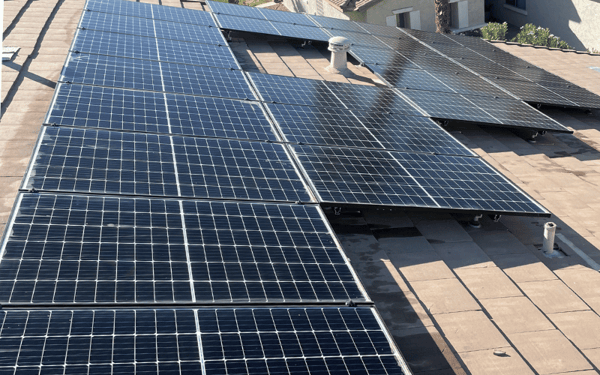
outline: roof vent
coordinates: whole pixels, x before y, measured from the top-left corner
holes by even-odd
[[[351,43],[350,40],[344,37],[338,37],[333,37],[329,39],[329,45],[328,50],[332,52],[331,57],[331,64],[325,69],[329,72],[332,73],[345,75],[349,74],[349,70],[347,68],[347,52],[350,48]]]

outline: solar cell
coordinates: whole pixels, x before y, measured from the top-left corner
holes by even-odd
[[[311,199],[302,181],[290,160],[283,146],[278,144],[258,142],[249,142],[234,140],[174,137],[174,153],[177,164],[178,178],[181,195],[191,197],[263,200],[274,201],[294,201],[309,202]]]
[[[387,149],[414,152],[430,153],[452,155],[475,156],[471,151],[460,143],[433,121],[425,117],[409,116],[395,114],[393,115],[375,112],[368,112],[354,111],[358,118],[381,143]]]
[[[302,25],[297,25],[284,23],[274,22],[272,24],[281,35],[294,38],[307,40],[326,41],[330,40],[330,36],[325,33],[320,28]]]
[[[548,216],[548,212],[479,158],[469,157],[353,149],[330,148],[315,146],[293,146],[293,150],[310,179],[322,202],[337,204],[347,203],[373,205],[388,205],[406,207],[421,207],[517,214],[542,215]]]
[[[262,100],[266,102],[294,104],[303,105],[339,107],[344,108],[343,103],[331,92],[324,81],[257,73],[247,72],[250,79],[256,88]]]
[[[265,17],[259,8],[252,7],[248,6],[242,6],[235,4],[224,3],[217,1],[207,0],[207,3],[212,11],[217,17],[220,23],[221,21],[221,15],[230,15],[249,18],[265,20]]]
[[[125,90],[119,89],[59,83],[57,87],[54,100],[49,110],[45,123],[50,124],[131,131],[153,132],[166,134],[170,133],[166,106],[165,105],[164,94],[152,92]]]
[[[60,80],[64,82],[71,82],[84,84],[150,91],[162,91],[176,93],[247,99],[255,98],[242,72],[234,70],[142,60],[135,60],[117,57],[96,55],[89,55],[81,54],[71,54],[63,71]]]
[[[287,142],[349,147],[382,148],[382,146],[354,115],[345,109],[275,104],[267,104],[268,108],[284,136]]]
[[[400,365],[401,360],[372,308],[272,308],[130,309],[18,310],[0,311],[1,330],[0,335],[5,350],[0,368],[1,372],[23,374],[37,372],[42,368],[44,374],[98,374],[102,373],[127,374],[183,374],[198,373],[223,374],[227,373],[244,374],[270,373],[287,374],[307,373],[344,374],[398,375],[406,373]]]
[[[379,87],[363,85],[355,85],[333,82],[326,82],[328,87],[349,109],[359,111],[382,112],[387,112],[408,114],[418,116],[423,115],[423,113],[406,101],[393,90]]]
[[[124,306],[142,303],[233,302],[297,301],[368,301],[324,219],[321,211],[316,205],[300,205],[210,201],[183,201],[143,198],[41,194],[24,193],[18,199],[18,210],[3,249],[0,265],[0,301],[5,304],[84,303],[117,303]]]
[[[318,27],[307,15],[298,13],[291,12],[281,11],[265,8],[258,8],[263,15],[267,20],[284,23],[290,24],[310,26],[314,27]]]
[[[274,35],[280,35],[279,31],[275,27],[270,21],[263,19],[240,17],[224,14],[217,14],[216,16],[222,29],[232,30],[256,33]]]

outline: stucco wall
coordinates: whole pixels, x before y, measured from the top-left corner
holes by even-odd
[[[421,30],[435,32],[436,29],[435,24],[434,0],[386,0],[378,3],[367,9],[366,22],[381,25],[386,25],[386,17],[391,16],[395,10],[412,7],[414,11],[420,11],[421,26]],[[484,0],[468,0],[469,26],[480,25],[484,23]]]
[[[527,0],[526,15],[506,8],[504,0],[494,0],[494,8],[492,13],[495,18],[505,21],[517,26],[521,26],[526,23],[532,23],[538,26],[549,28],[552,33],[564,40],[577,50],[591,49],[600,50],[600,2],[593,0]]]

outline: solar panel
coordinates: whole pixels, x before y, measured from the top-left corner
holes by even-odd
[[[230,15],[249,18],[265,20],[265,17],[259,8],[247,6],[242,6],[235,4],[231,4],[217,1],[207,0],[207,4],[209,5],[211,10],[217,17],[220,23],[221,15]]]
[[[520,79],[510,79],[497,76],[492,77],[487,77],[492,82],[507,90],[524,101],[555,104],[560,105],[576,106],[576,103],[558,95],[550,90],[539,85],[533,82]]]
[[[282,36],[285,36],[300,39],[322,41],[328,41],[331,37],[325,33],[320,28],[302,25],[297,25],[284,23],[274,22],[272,24]]]
[[[329,148],[314,146],[293,146],[293,150],[310,179],[322,202],[336,204],[388,205],[406,207],[420,207],[535,215],[548,215],[548,212],[479,158],[442,155],[435,155],[354,149]]]
[[[337,146],[346,147],[381,148],[382,146],[354,115],[345,109],[275,104],[267,104],[268,108],[284,136],[287,142]]]
[[[242,69],[233,54],[232,50],[226,45],[220,45],[192,43],[161,39],[156,39],[156,45],[158,49],[159,56],[161,61],[215,67],[221,68]]]
[[[385,49],[389,49],[389,47],[373,35],[360,32],[355,32],[344,30],[333,29],[333,30],[328,29],[324,29],[332,36],[340,36],[349,39],[352,45],[360,45],[369,47],[374,48]]]
[[[84,30],[90,29],[93,30],[111,32],[132,35],[136,35],[150,37],[156,37],[153,20],[145,18],[132,17],[114,14],[95,12],[84,12],[79,26]]]
[[[256,88],[262,101],[274,103],[282,103],[303,105],[339,107],[344,108],[343,103],[331,92],[324,81],[257,73],[247,72],[250,79]]]
[[[97,54],[133,58],[151,60],[159,60],[158,56],[156,39],[147,37],[91,30],[79,30],[72,46],[70,50],[91,54]]]
[[[424,117],[399,115],[398,114],[390,115],[385,113],[353,111],[359,119],[380,142],[387,149],[414,152],[430,153],[452,155],[475,156],[470,150],[455,139],[438,125],[428,118]]]
[[[333,82],[326,82],[328,87],[349,109],[357,111],[384,112],[400,113],[421,116],[423,113],[406,101],[393,90],[379,87],[363,85],[355,85]]]
[[[179,374],[201,373],[220,374],[252,374],[263,373],[292,374],[298,373],[349,374],[395,375],[408,373],[399,364],[401,359],[372,308],[272,308],[132,309],[18,310],[0,311],[1,337],[5,351],[0,368],[1,372],[22,374],[38,372],[43,368],[43,374],[98,374],[102,373],[125,374],[156,374],[160,373]]]
[[[393,156],[399,163],[431,197],[442,207],[457,209],[490,211],[495,212],[548,214],[548,212],[509,181],[479,158],[441,155],[433,155],[406,153],[392,153]]]
[[[359,61],[366,64],[371,63],[378,65],[391,65],[397,67],[406,68],[419,69],[420,67],[398,53],[392,50],[374,49],[361,46],[353,46],[349,53],[354,56]]]
[[[202,198],[217,198],[298,201],[307,202],[311,199],[282,145],[267,143],[254,143],[213,139],[187,138],[139,133],[127,133],[91,130],[49,127],[43,130],[43,136],[24,186],[28,189],[34,188],[38,190],[92,193],[164,196],[180,196]]]
[[[71,54],[62,73],[60,81],[93,85],[152,91],[162,91],[176,93],[247,99],[255,98],[242,72],[234,70],[159,62],[146,60],[135,60],[109,56],[78,54]]]
[[[512,98],[512,96],[477,76],[463,69],[452,72],[441,72],[428,70],[430,74],[450,87],[457,93],[479,96]]]
[[[166,94],[151,92],[116,89],[112,88],[61,83],[59,84],[45,123],[59,125],[131,131],[135,131],[210,137],[278,141],[273,130],[263,111],[258,103],[216,98]]]
[[[459,120],[466,121],[492,124],[500,122],[491,116],[482,109],[472,103],[461,95],[457,94],[428,91],[418,90],[401,90],[401,92],[413,101],[431,117],[435,118]]]
[[[126,1],[88,1],[85,9],[93,11],[129,16],[183,23],[189,24],[211,26],[216,26],[211,14],[207,12],[202,11],[150,4],[132,4]]]
[[[371,34],[387,37],[394,38],[406,37],[406,34],[401,31],[395,27],[383,26],[367,23],[361,22],[357,24],[363,29]]]
[[[373,310],[366,308],[349,309],[345,308],[297,308],[248,309],[232,309],[198,310],[201,333],[200,337],[207,374],[295,374],[300,373],[309,374],[406,374],[398,363],[399,359],[378,322]]]
[[[476,105],[483,109],[499,121],[502,125],[524,127],[528,127],[540,130],[548,130],[558,132],[564,132],[571,133],[571,131],[556,121],[530,106],[518,100],[502,98],[495,98],[473,97],[469,96],[468,99]]]
[[[228,45],[221,31],[216,27],[210,27],[199,25],[184,24],[172,22],[168,22],[154,21],[154,26],[156,30],[156,37],[159,38],[183,41],[199,43],[223,45]]]
[[[199,136],[270,141],[278,140],[271,125],[260,105],[255,102],[248,102],[218,98],[176,95],[167,94],[167,100],[170,117],[171,133],[176,134]]]
[[[367,64],[367,67],[377,74],[383,79],[391,84],[391,85],[399,88],[415,90],[423,90],[445,92],[454,92],[454,90],[442,82],[426,71],[414,69],[400,69],[390,66],[386,66]]]
[[[173,155],[170,136],[139,133],[128,133],[53,127],[44,127],[38,148],[32,158],[32,164],[24,186],[28,190],[34,188],[38,190],[53,191],[101,193],[133,195],[178,196],[177,178],[173,163]]]
[[[358,33],[368,34],[368,31],[361,27],[360,24],[352,21],[335,18],[326,17],[312,14],[308,16],[321,27],[330,30],[334,36],[339,36],[337,33],[340,31],[350,31]]]
[[[298,13],[284,11],[280,11],[266,8],[258,8],[265,18],[272,21],[290,24],[310,26],[314,27],[318,27],[307,15]]]
[[[283,146],[278,144],[258,142],[249,142],[234,140],[174,137],[174,153],[177,164],[178,178],[181,195],[191,197],[262,200],[273,201],[295,201],[308,202],[312,200],[294,166],[291,162]]]
[[[219,22],[221,28],[225,29],[232,30],[256,33],[274,35],[280,35],[279,31],[275,27],[270,21],[263,19],[240,17],[224,14],[217,14],[216,16]]]
[[[125,90],[119,89],[59,83],[57,87],[54,100],[49,110],[45,123],[50,124],[131,131],[153,132],[166,134],[170,133],[167,111],[164,98],[164,94],[152,92]]]
[[[117,303],[124,306],[142,303],[226,302],[327,301],[368,300],[324,220],[321,210],[317,206],[213,201],[183,201],[143,198],[41,194],[23,193],[18,200],[18,210],[5,244],[0,269],[0,300],[3,304],[86,303],[98,304]]]

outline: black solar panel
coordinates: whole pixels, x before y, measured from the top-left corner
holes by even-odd
[[[202,198],[217,198],[299,201],[307,202],[311,199],[282,145],[269,143],[256,143],[210,139],[171,137],[159,135],[48,127],[44,129],[43,136],[24,187],[28,189],[71,192],[163,196],[180,196]]]
[[[257,89],[261,99],[266,102],[319,106],[344,107],[343,103],[331,93],[324,81],[257,73],[248,72],[248,75]]]
[[[404,68],[419,69],[420,67],[398,53],[392,50],[375,49],[361,46],[355,46],[350,50],[350,54],[354,56],[359,61],[366,64],[372,63],[378,65],[390,65],[395,67]]]
[[[255,98],[242,72],[233,70],[142,60],[136,60],[107,56],[83,54],[71,54],[61,76],[61,81],[93,85],[143,90],[148,91],[160,91],[176,93],[247,99]]]
[[[361,28],[374,35],[387,37],[394,38],[406,37],[406,34],[401,31],[396,27],[382,26],[368,23],[364,23],[360,22],[358,24]]]
[[[373,35],[360,32],[355,32],[351,31],[334,29],[335,30],[325,29],[331,36],[340,36],[349,39],[353,46],[354,45],[365,46],[373,48],[386,49],[391,48],[385,44]]]
[[[0,312],[1,332],[4,352],[0,370],[4,373],[30,374],[42,370],[44,374],[160,374],[198,374],[202,373],[219,374],[295,374],[300,373],[392,375],[404,374],[397,351],[390,343],[372,308],[241,308],[165,309],[13,310]]]
[[[476,156],[470,150],[455,139],[438,125],[430,119],[425,117],[399,115],[397,114],[391,115],[382,113],[354,111],[359,119],[380,142],[387,149],[414,152],[470,156]]]
[[[426,71],[415,69],[398,69],[394,67],[370,64],[367,64],[367,67],[393,86],[404,89],[433,91],[446,92],[455,92],[452,88],[442,82]]]
[[[344,109],[276,104],[268,104],[268,108],[283,134],[288,142],[348,147],[381,148],[383,147],[352,113]]]
[[[338,204],[342,203],[455,209],[518,214],[547,215],[548,212],[480,159],[473,157],[452,156],[351,149],[329,148],[314,146],[293,146],[294,151],[320,197],[320,201]]]
[[[225,14],[217,14],[216,16],[219,22],[220,26],[224,29],[248,32],[273,35],[280,35],[279,31],[275,27],[270,21],[263,19],[241,17]]]
[[[210,7],[211,11],[215,14],[220,23],[221,15],[232,15],[234,16],[265,20],[265,17],[260,9],[255,7],[246,6],[242,6],[235,4],[230,4],[222,2],[216,1],[208,0],[207,3]]]
[[[391,89],[364,85],[354,85],[332,82],[327,82],[328,87],[349,109],[357,111],[384,112],[400,113],[418,116],[424,115],[420,111],[413,106]]]
[[[178,178],[181,195],[191,197],[263,200],[270,201],[296,201],[309,202],[311,198],[282,145],[270,143],[230,140],[174,137],[174,153],[177,164]]]
[[[457,93],[479,96],[497,97],[512,98],[511,95],[494,86],[483,79],[463,69],[458,69],[455,71],[442,72],[429,70],[430,74],[450,87]]]
[[[500,86],[525,101],[531,102],[544,103],[559,105],[575,106],[577,104],[555,93],[550,89],[540,86],[533,82],[522,79],[512,79],[496,76],[492,76],[490,77],[485,77],[495,84]]]
[[[13,304],[74,303],[118,303],[122,305],[144,303],[318,301],[367,300],[317,206],[211,201],[179,201],[158,199],[42,194],[25,193],[20,196],[15,220],[5,244],[0,269],[0,302]]]
[[[482,109],[466,99],[461,95],[457,94],[418,90],[401,90],[401,92],[413,101],[431,117],[443,119],[450,119],[475,122],[497,124],[500,122],[491,116]]]
[[[277,141],[270,123],[258,103],[209,97],[203,97],[168,94],[72,84],[59,84],[54,100],[45,123],[49,124],[130,131],[136,131],[197,136]]]

